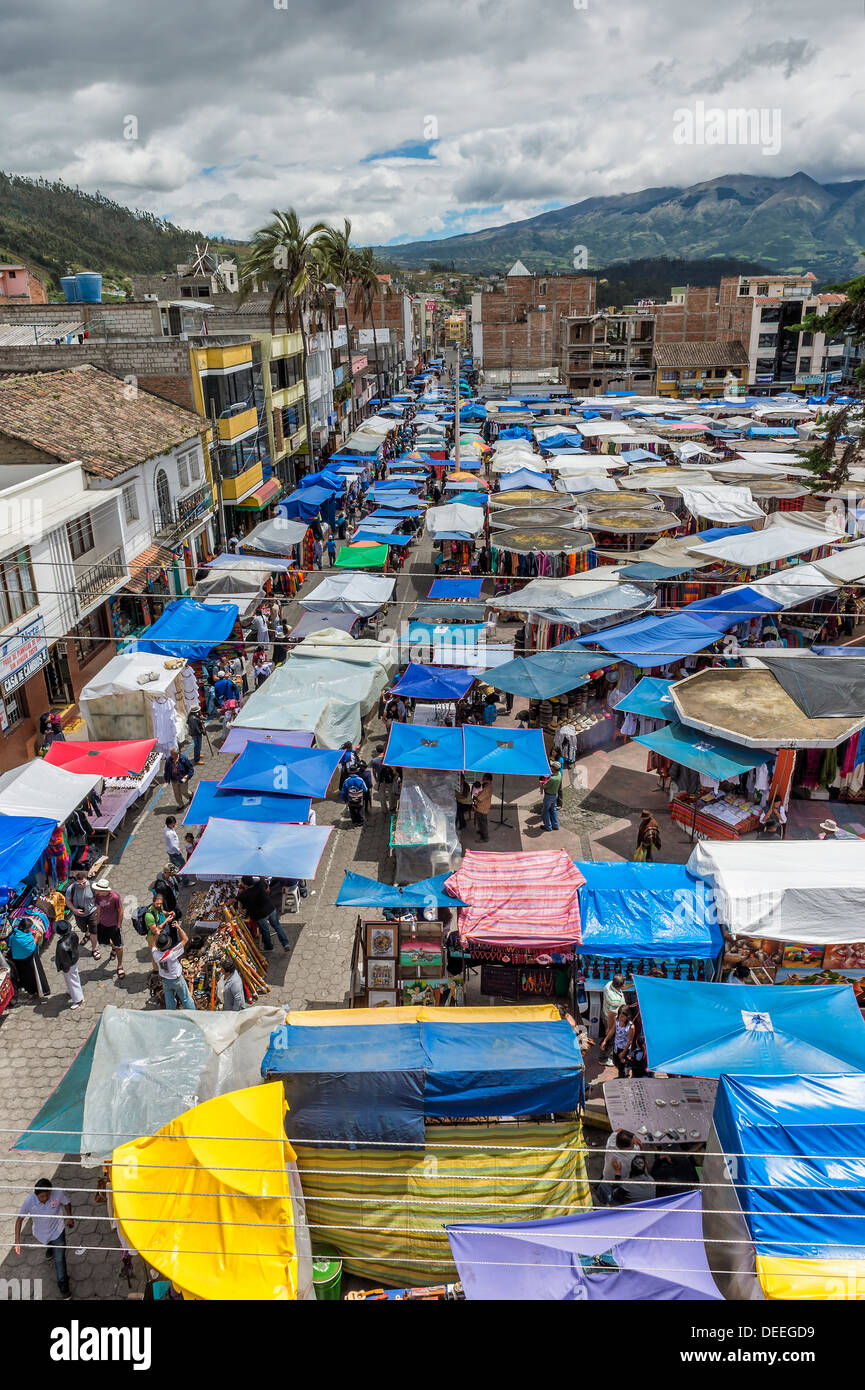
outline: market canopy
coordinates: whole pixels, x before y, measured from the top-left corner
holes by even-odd
[[[518,657],[485,673],[485,680],[497,689],[528,698],[547,699],[586,684],[592,671],[597,670],[604,660],[596,653],[588,654],[583,651],[555,649],[528,657]]]
[[[637,736],[634,741],[642,744],[670,761],[692,769],[703,778],[721,781],[736,777],[768,762],[772,756],[769,751],[750,750],[741,745],[707,735],[676,721],[651,733]]]
[[[247,875],[266,877],[313,879],[323,850],[332,830],[331,826],[289,825],[280,823],[229,821],[214,818],[208,822],[193,854],[179,871],[183,874],[211,876],[218,878],[235,878]]]
[[[674,718],[676,714],[673,698],[670,694],[671,681],[650,677],[643,677],[631,691],[615,705],[616,712],[630,713],[636,716],[655,718],[668,721]]]
[[[695,878],[684,866],[660,863],[576,861],[585,882],[580,892],[582,927],[582,949],[584,953],[633,959],[649,957],[662,958],[716,959],[723,948],[723,934],[717,924],[711,890],[702,879]]]
[[[453,578],[438,578],[434,580],[428,595],[428,599],[443,599],[447,600],[476,599],[480,597],[483,585],[483,578],[469,577],[457,577]]]
[[[778,652],[760,650],[759,660],[765,664],[795,703],[810,718],[840,718],[865,715],[865,667],[840,657],[807,655],[791,657]]]
[[[464,742],[464,770],[481,773],[529,776],[549,776],[550,769],[541,729],[496,728],[491,726],[464,725],[462,730]]]
[[[155,623],[145,630],[147,635],[136,639],[136,650],[140,653],[151,653],[190,660],[206,660],[213,647],[224,641],[231,635],[238,617],[238,605],[233,603],[211,605],[189,598],[181,598],[169,604]]]
[[[449,1224],[445,1227],[467,1300],[512,1301],[703,1301],[723,1299],[710,1273],[704,1245],[701,1192],[695,1190],[643,1202],[527,1222]]]
[[[430,508],[426,513],[425,525],[428,532],[434,536],[444,533],[459,533],[474,536],[484,528],[484,511],[475,506],[458,503],[452,503],[447,505]]]
[[[42,855],[57,827],[56,819],[29,815],[2,814],[0,818],[0,894],[9,893],[26,877],[41,859]]]
[[[400,910],[463,906],[462,902],[445,891],[444,886],[448,873],[402,885],[391,885],[348,871],[345,875],[336,900],[337,906],[365,906]]]
[[[231,820],[267,820],[305,824],[309,819],[311,804],[310,797],[273,793],[253,793],[220,789],[219,783],[204,781],[197,784],[193,798],[186,811],[183,821],[183,825],[204,825],[212,818]]]
[[[304,614],[288,635],[291,642],[298,642],[312,634],[330,629],[334,629],[350,633],[357,619],[355,615],[350,613],[334,611],[311,611]]]
[[[454,602],[421,602],[415,608],[410,617],[410,621],[428,623],[434,626],[455,623],[482,623],[485,618],[485,605]]]
[[[462,699],[474,683],[476,677],[466,670],[455,667],[443,667],[432,665],[421,665],[411,662],[391,691],[406,698],[447,702]]]
[[[720,924],[734,935],[751,935],[768,939],[816,944],[860,942],[865,918],[865,857],[860,840],[828,841],[732,842],[703,842],[695,845],[687,864],[692,873],[712,883]]]
[[[680,484],[678,489],[687,510],[695,518],[706,518],[718,524],[734,524],[740,522],[763,520],[766,512],[753,500],[750,488],[746,486],[711,485],[695,486]]]
[[[732,985],[637,976],[635,980],[650,1069],[688,1076],[832,1074],[865,1070],[865,1023],[850,985],[802,987],[796,986]]]
[[[722,590],[719,594],[690,603],[679,611],[710,622],[720,627],[722,621],[729,627],[744,623],[759,615],[780,611],[782,604],[750,585]]]
[[[341,751],[322,748],[285,747],[249,742],[218,785],[223,792],[228,790],[307,797],[324,797],[334,773],[341,760]]]
[[[827,544],[827,533],[814,524],[813,528],[792,524],[769,526],[768,521],[762,530],[733,538],[703,542],[699,535],[691,538],[691,545],[695,554],[716,561],[725,561],[741,568],[750,568],[818,548]]]
[[[459,728],[403,724],[395,721],[391,724],[384,759],[385,765],[429,770],[462,771],[464,767],[463,744],[463,730]]]
[[[720,639],[724,633],[723,625],[712,620],[704,621],[686,614],[675,613],[663,618],[649,616],[612,628],[591,633],[583,639],[585,643],[596,644],[621,659],[629,660],[641,667],[655,667],[704,650]]]
[[[359,572],[325,576],[313,591],[299,597],[300,606],[308,611],[322,612],[333,611],[351,613],[357,616],[369,617],[378,611],[393,595],[395,580],[391,577],[366,575]]]
[[[502,494],[512,490],[527,488],[539,491],[554,491],[549,474],[521,466],[515,468],[503,475],[500,490]]]
[[[388,556],[388,549],[386,544],[365,541],[358,544],[344,545],[340,548],[335,563],[335,569],[376,569],[381,568],[386,564]]]
[[[260,523],[243,537],[242,544],[244,550],[254,550],[280,556],[289,556],[296,546],[303,541],[308,529],[307,520],[296,520],[284,515]],[[317,514],[318,508],[310,509],[313,516]]]
[[[188,1298],[213,1300],[291,1301],[312,1296],[312,1259],[301,1203],[294,1154],[283,1133],[286,1105],[282,1087],[277,1084],[230,1092],[188,1110],[157,1133],[119,1146],[113,1153],[110,1176],[114,1218],[125,1242]]]
[[[467,850],[458,870],[446,880],[446,887],[468,905],[459,912],[459,930],[462,940],[470,944],[523,946],[538,950],[556,951],[579,943],[581,939],[579,891],[584,881],[584,876],[562,848],[544,852],[500,854]]]
[[[405,534],[386,531],[368,530],[361,526],[352,539],[354,544],[359,544],[395,546],[400,547],[409,545],[411,538]],[[353,553],[350,549],[347,553]]]
[[[80,774],[95,774],[104,778],[122,778],[141,773],[156,744],[156,738],[141,740],[122,740],[97,742],[77,741],[53,741],[44,759],[46,764]]]
[[[66,821],[89,794],[98,786],[102,779],[100,774],[92,773],[86,775],[67,771],[47,764],[44,759],[37,759],[12,769],[0,775],[0,816],[49,818],[55,825]]]

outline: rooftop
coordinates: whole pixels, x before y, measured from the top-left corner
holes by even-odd
[[[663,368],[738,366],[747,366],[749,362],[748,354],[742,342],[737,339],[727,342],[720,341],[708,342],[690,342],[667,344],[656,344],[654,351],[657,366]]]

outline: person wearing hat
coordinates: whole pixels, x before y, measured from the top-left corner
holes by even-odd
[[[55,934],[57,941],[54,960],[56,969],[62,974],[72,1010],[78,1010],[84,1002],[84,998],[79,973],[79,938],[70,919],[63,917],[55,923]]]
[[[166,1010],[182,1009],[195,1011],[195,1005],[182,971],[181,958],[189,937],[178,923],[180,942],[173,946],[171,935],[164,929],[160,932],[151,951],[152,958],[156,966],[163,989]]]
[[[561,764],[555,759],[550,762],[551,771],[550,775],[541,781],[541,789],[543,794],[542,813],[544,831],[559,830],[559,825],[557,811],[557,801],[561,790],[562,782]]]
[[[110,947],[109,962],[115,958],[117,962],[117,979],[125,978],[123,966],[123,941],[121,933],[123,918],[123,904],[119,894],[111,888],[110,882],[104,878],[100,878],[93,885],[97,916],[97,938],[99,945]]]
[[[845,835],[838,823],[830,818],[820,824],[818,838],[819,840],[845,838]]]

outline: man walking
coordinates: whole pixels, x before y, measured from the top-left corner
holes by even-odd
[[[117,962],[117,979],[125,978],[123,966],[123,944],[121,930],[123,919],[123,904],[119,894],[111,888],[108,879],[99,879],[93,884],[97,910],[97,935],[99,944],[110,948],[109,961],[116,958]]]
[[[382,813],[389,816],[396,810],[397,800],[397,774],[395,769],[385,765],[383,761],[385,750],[384,745],[378,745],[370,764],[378,792]]]
[[[330,567],[333,567],[336,559],[336,542],[332,531],[328,536],[327,543],[327,550]]]
[[[187,723],[188,732],[193,741],[193,763],[197,765],[201,760],[201,750],[204,731],[204,725],[199,707],[194,706],[189,713]]]
[[[243,984],[240,974],[231,958],[225,956],[220,964],[223,976],[223,1011],[238,1011],[245,1010],[247,1006],[245,998]]]
[[[270,952],[273,948],[271,929],[275,932],[281,943],[284,951],[290,950],[288,939],[280,922],[278,913],[267,890],[266,880],[245,876],[241,880],[243,886],[237,897],[238,902],[245,912],[255,921],[260,933],[264,950]]]
[[[168,757],[165,762],[164,775],[164,782],[171,785],[176,805],[180,808],[184,807],[191,798],[187,793],[185,789],[194,772],[192,764],[176,747],[171,749]]]
[[[195,1011],[195,1005],[183,974],[180,961],[189,938],[178,923],[179,945],[172,946],[171,937],[167,931],[161,931],[151,952],[152,958],[156,966],[163,988],[166,1009],[171,1010],[181,1009]]]
[[[79,957],[79,938],[68,919],[63,918],[55,924],[55,934],[57,938],[57,944],[55,952],[55,967],[63,976],[71,1010],[78,1010],[81,1006],[84,998],[79,975],[78,963]]]
[[[604,1029],[604,1036],[600,1046],[600,1060],[604,1061],[608,1058],[615,1031],[615,1027],[619,1009],[626,1003],[624,992],[625,978],[620,974],[615,974],[612,979],[605,986],[602,993],[601,1009],[602,1013],[602,1025]]]
[[[78,869],[73,874],[73,880],[65,895],[66,906],[72,911],[77,926],[82,935],[90,938],[92,958],[97,961],[102,958],[98,950],[97,933],[97,914],[96,903],[92,888],[84,870]]]
[[[14,1242],[15,1253],[20,1254],[21,1248],[20,1244],[23,1225],[27,1219],[31,1218],[33,1235],[36,1241],[46,1247],[46,1257],[53,1255],[56,1277],[61,1297],[65,1302],[71,1299],[66,1259],[66,1229],[73,1228],[72,1209],[67,1194],[61,1188],[55,1188],[47,1178],[40,1178],[35,1185],[34,1192],[27,1197],[20,1208],[15,1227]]]
[[[181,847],[176,826],[176,816],[171,815],[166,818],[163,832],[166,849],[170,861],[176,869],[184,868],[186,857]]]
[[[551,763],[551,774],[542,781],[543,802],[542,809],[543,827],[545,831],[559,830],[557,811],[557,800],[561,789],[562,781],[561,763],[554,759]]]
[[[493,789],[493,775],[488,773],[483,776],[480,789],[473,798],[476,824],[479,836],[482,841],[489,841],[489,815],[491,808]]]
[[[349,811],[352,825],[359,826],[365,824],[365,811],[368,790],[367,783],[358,771],[350,773],[344,781],[341,794],[343,802],[347,804]]]

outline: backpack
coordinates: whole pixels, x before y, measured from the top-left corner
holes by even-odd
[[[363,804],[365,795],[364,791],[360,786],[352,785],[348,787],[347,796],[347,801],[349,805],[359,806]]]
[[[147,904],[136,909],[132,917],[132,924],[135,931],[142,936],[146,936],[147,930],[144,918],[146,913],[150,910]]]

